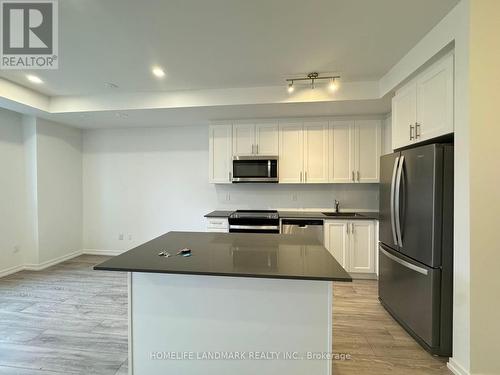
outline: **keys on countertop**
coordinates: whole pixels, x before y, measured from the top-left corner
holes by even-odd
[[[181,255],[185,257],[187,257],[191,256],[191,249],[187,248],[182,248],[184,249],[179,250],[176,255]]]
[[[176,254],[176,256],[180,255],[184,257],[189,257],[193,254],[191,254],[191,249],[187,248],[182,248],[184,249],[180,249]],[[166,257],[170,257],[173,255],[171,254],[165,250],[159,253],[158,252],[158,256]]]

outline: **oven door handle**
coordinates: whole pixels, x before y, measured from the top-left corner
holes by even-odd
[[[230,224],[229,229],[239,229],[258,230],[279,230],[279,226],[278,225],[274,226],[270,225],[271,226],[263,226],[245,225],[231,225]]]

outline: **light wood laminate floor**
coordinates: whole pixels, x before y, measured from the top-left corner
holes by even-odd
[[[84,255],[42,271],[24,271],[0,279],[0,375],[59,375],[66,374],[127,375],[127,296],[126,273],[93,271],[92,266],[106,259],[106,257]],[[351,360],[334,361],[334,375],[395,374],[449,374],[445,360],[433,357],[418,346],[394,321],[380,305],[377,299],[377,284],[373,281],[356,281],[352,283],[334,283],[334,352],[350,354]]]

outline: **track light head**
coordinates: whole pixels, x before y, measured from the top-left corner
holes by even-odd
[[[334,92],[337,91],[338,87],[337,80],[335,78],[331,78],[331,79],[328,85],[328,88],[330,92]]]

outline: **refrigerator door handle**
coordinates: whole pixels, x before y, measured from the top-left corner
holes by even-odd
[[[394,164],[393,169],[391,184],[390,206],[391,218],[391,225],[394,244],[394,245],[398,246],[398,240],[396,232],[395,215],[395,197],[396,179],[399,161],[400,157],[396,157]]]
[[[428,274],[428,270],[410,263],[391,254],[384,249],[380,246],[379,248],[382,253],[389,258],[405,267],[420,273],[427,276]]]
[[[402,239],[401,225],[400,210],[400,198],[401,182],[403,170],[404,160],[404,156],[401,156],[398,168],[397,176],[396,181],[395,196],[394,201],[395,199],[395,216],[396,232],[398,244],[401,248],[403,246]]]

